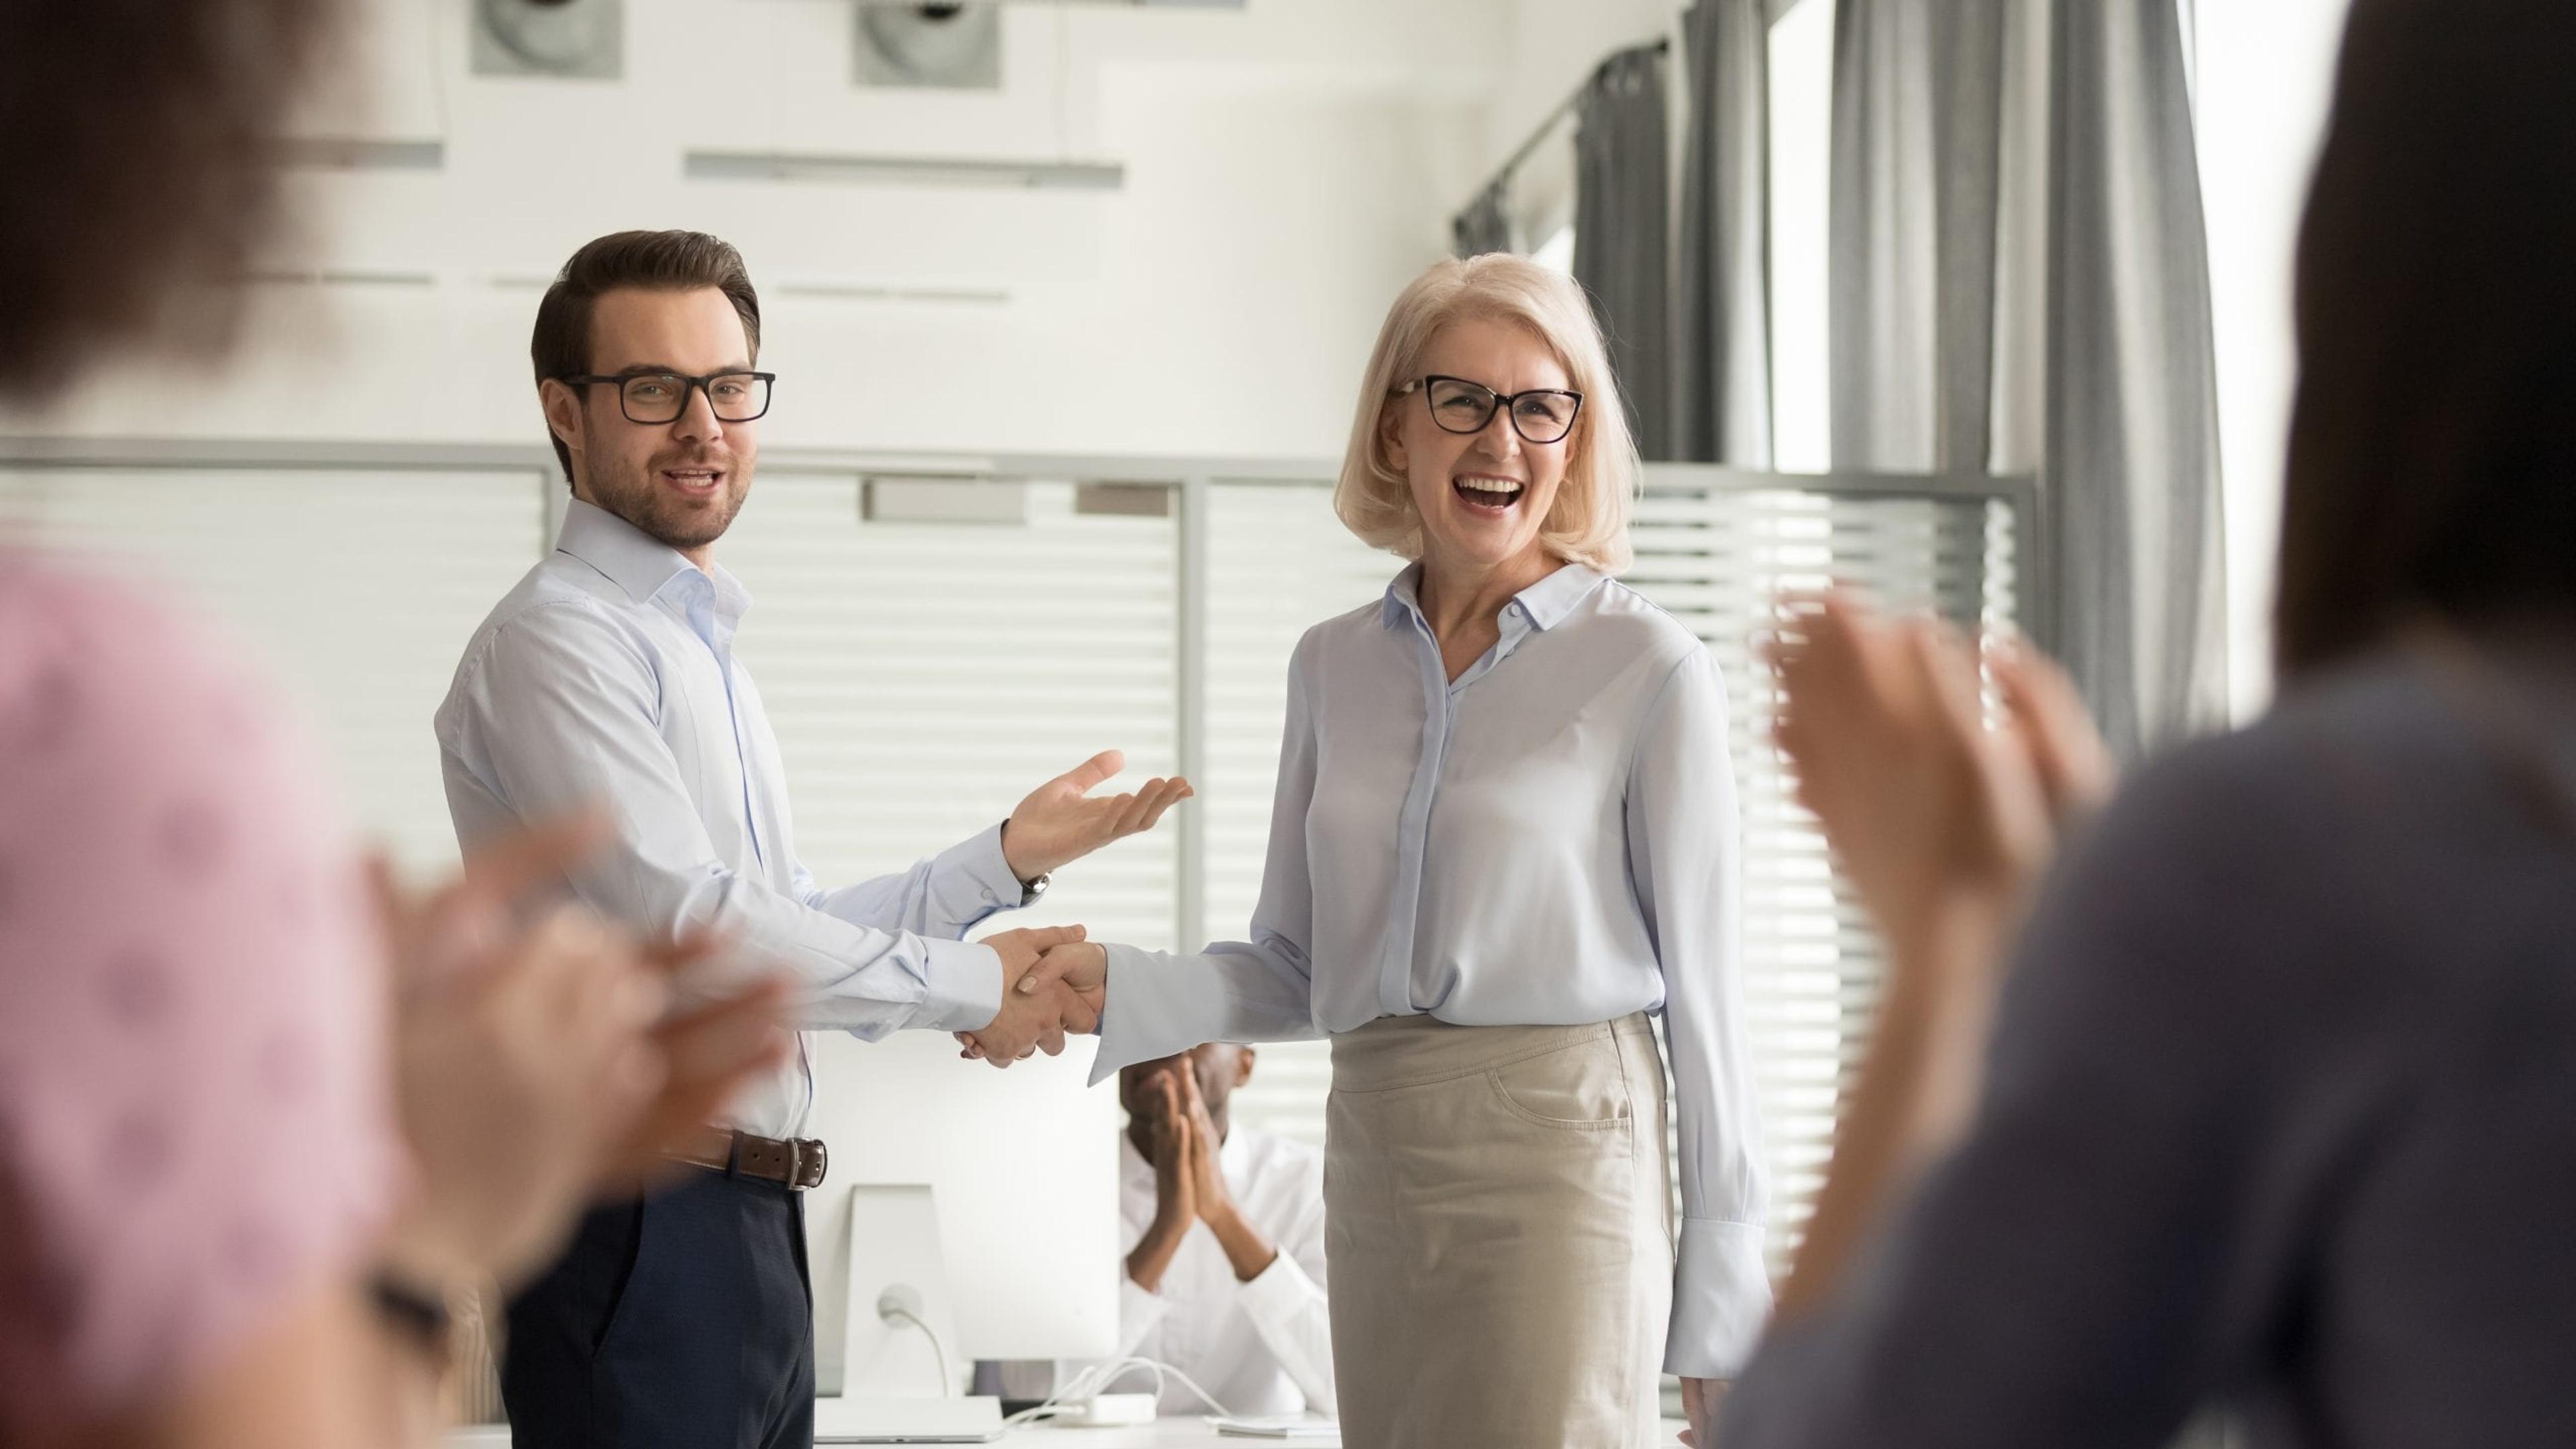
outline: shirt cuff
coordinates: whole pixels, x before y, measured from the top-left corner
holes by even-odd
[[[922,977],[926,991],[909,1024],[913,1028],[952,1031],[977,1031],[993,1023],[1002,1005],[1002,965],[998,952],[982,944],[921,937],[925,950]]]
[[[1311,1279],[1284,1248],[1280,1248],[1270,1265],[1254,1278],[1238,1285],[1238,1300],[1249,1317],[1257,1323],[1278,1327],[1290,1327],[1319,1295]]]
[[[1001,847],[1002,827],[998,824],[934,856],[930,867],[931,894],[942,916],[946,917],[960,934],[999,911],[1020,908],[1026,891],[1008,864]]]
[[[1705,1379],[1732,1379],[1740,1372],[1763,1333],[1771,1310],[1772,1294],[1764,1253],[1764,1231],[1761,1225],[1695,1217],[1683,1220],[1674,1285],[1672,1313],[1664,1371],[1678,1376]]]
[[[1120,1266],[1120,1338],[1125,1353],[1131,1353],[1169,1310],[1169,1301],[1159,1294],[1148,1291],[1128,1276],[1122,1259]]]
[[[1106,991],[1099,1028],[1100,1044],[1090,1080],[1094,1086],[1128,1065],[1169,1056],[1220,1037],[1226,1017],[1226,992],[1221,978],[1202,958],[1178,957],[1119,944],[1103,943],[1107,966]]]

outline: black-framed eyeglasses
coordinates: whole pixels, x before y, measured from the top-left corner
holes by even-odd
[[[1583,394],[1572,390],[1540,389],[1505,395],[1474,381],[1443,375],[1430,375],[1395,390],[1398,396],[1423,391],[1433,421],[1445,431],[1465,435],[1484,431],[1498,408],[1506,408],[1513,428],[1525,442],[1544,445],[1563,441],[1573,426],[1583,403]]]
[[[569,385],[617,385],[622,412],[628,421],[640,424],[667,424],[677,421],[685,411],[692,391],[703,391],[717,420],[732,423],[753,421],[766,414],[776,374],[756,371],[730,371],[698,377],[650,372],[615,375],[571,375],[556,379]]]

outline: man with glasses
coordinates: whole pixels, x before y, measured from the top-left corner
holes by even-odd
[[[577,251],[541,301],[531,343],[540,401],[572,494],[555,550],[504,598],[471,639],[436,721],[449,804],[463,844],[586,806],[605,806],[617,825],[615,843],[570,883],[599,912],[654,940],[715,932],[744,969],[792,972],[801,988],[800,1026],[876,1038],[899,1027],[975,1033],[981,1053],[1001,1066],[1095,1023],[1071,991],[1006,992],[1047,946],[1080,938],[1079,928],[1007,931],[970,945],[959,938],[987,915],[1033,902],[1053,869],[1155,822],[1189,787],[1158,779],[1133,796],[1088,797],[1122,762],[1110,751],[1035,790],[1006,821],[895,876],[825,890],[797,863],[780,753],[752,681],[731,647],[751,599],[711,552],[747,499],[774,376],[758,370],[759,304],[738,252],[711,235],[676,231],[611,234]],[[798,1194],[823,1180],[826,1145],[799,1137],[814,1091],[802,1050],[683,1154],[672,1186],[591,1211],[562,1262],[510,1305],[503,1389],[518,1449],[665,1446],[676,1449],[803,1449],[812,1439],[811,1313]]]

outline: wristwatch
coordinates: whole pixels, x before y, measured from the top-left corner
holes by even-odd
[[[1047,890],[1051,880],[1051,873],[1042,872],[1032,879],[1019,879],[1023,894],[1019,904],[1023,908],[1033,905]],[[1002,834],[1007,834],[1008,818],[1002,824]]]

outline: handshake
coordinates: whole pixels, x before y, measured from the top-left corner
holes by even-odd
[[[1062,1052],[1067,1034],[1096,1032],[1105,1002],[1106,954],[1102,946],[1087,942],[1083,926],[1012,930],[982,940],[1000,956],[1004,989],[1001,1009],[992,1022],[977,1031],[956,1033],[964,1059],[987,1060],[1002,1069],[1040,1049],[1052,1056]]]

